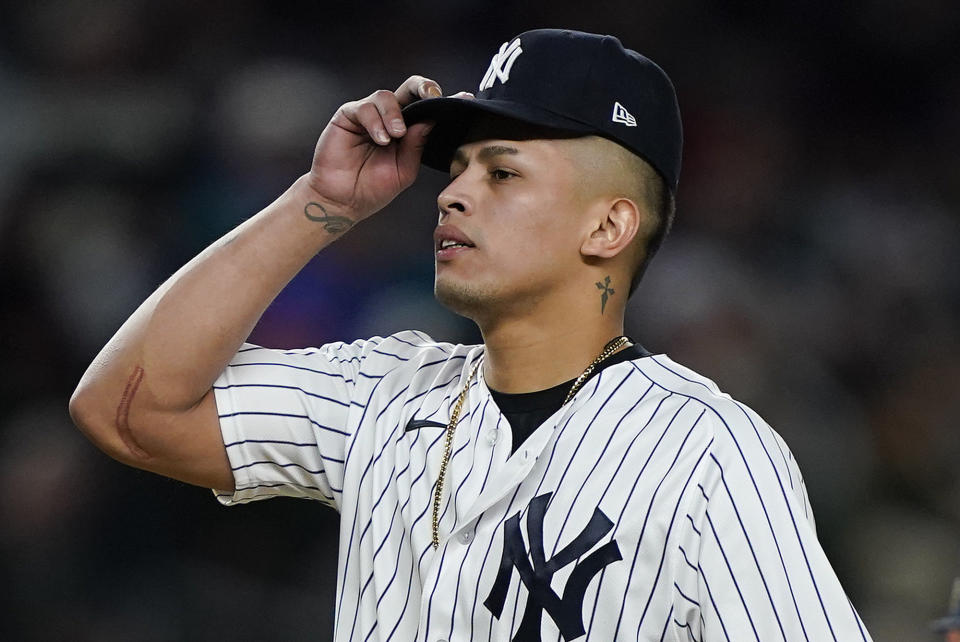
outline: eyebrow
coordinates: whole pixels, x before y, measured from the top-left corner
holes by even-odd
[[[520,153],[517,148],[501,145],[490,145],[482,148],[477,154],[477,160],[481,162],[485,162],[495,157],[503,155],[516,155]],[[452,161],[465,165],[467,164],[467,158],[462,149],[457,149],[453,156]]]

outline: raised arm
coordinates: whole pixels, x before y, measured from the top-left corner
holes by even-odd
[[[88,367],[70,401],[70,412],[76,424],[102,451],[127,464],[205,487],[231,489],[234,483],[223,445],[211,386],[251,331],[265,309],[289,281],[318,252],[363,219],[381,209],[415,180],[429,125],[404,126],[400,107],[421,98],[441,95],[436,82],[414,75],[394,92],[383,90],[340,107],[318,139],[311,169],[273,203],[201,252],[155,291],[122,326]]]

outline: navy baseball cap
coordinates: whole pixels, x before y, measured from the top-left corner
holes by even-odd
[[[651,60],[632,50],[624,48],[616,37],[569,30],[542,29],[525,32],[502,45],[494,55],[480,83],[475,99],[446,97],[422,99],[405,107],[403,113],[407,124],[432,120],[436,124],[429,136],[422,159],[423,165],[447,172],[453,153],[466,137],[473,122],[482,115],[493,115],[578,135],[597,135],[610,139],[642,157],[662,176],[671,191],[676,191],[681,166],[682,126],[674,87],[666,73]]]

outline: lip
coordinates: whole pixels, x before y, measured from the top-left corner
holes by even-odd
[[[472,241],[462,230],[451,224],[439,224],[434,231],[434,245],[435,255],[438,261],[447,261],[451,260],[459,254],[476,248]],[[442,249],[441,246],[446,241],[452,241],[465,244],[465,246],[461,246]]]

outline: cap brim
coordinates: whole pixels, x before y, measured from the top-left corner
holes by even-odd
[[[449,171],[450,162],[456,149],[461,145],[470,133],[471,128],[478,118],[487,115],[499,116],[524,123],[571,133],[584,135],[596,132],[595,127],[554,113],[548,110],[511,101],[446,97],[424,99],[406,106],[402,112],[407,125],[427,121],[436,123],[429,135],[421,161],[423,165],[445,172]]]

